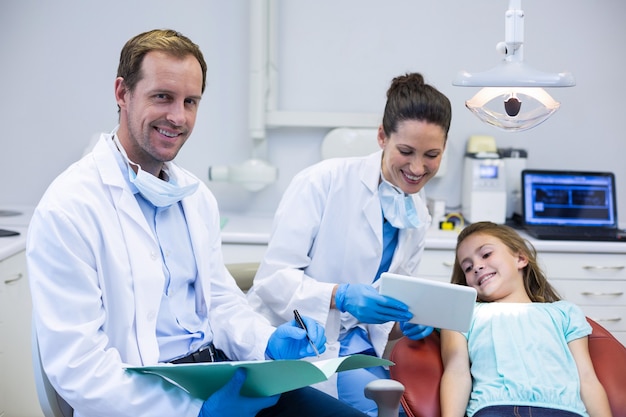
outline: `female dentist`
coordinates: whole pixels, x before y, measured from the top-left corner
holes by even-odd
[[[438,171],[445,148],[451,120],[451,107],[448,98],[432,86],[425,83],[421,74],[412,73],[396,77],[388,90],[382,125],[378,129],[377,139],[381,150],[365,157],[336,158],[323,161],[304,170],[295,176],[286,191],[276,211],[269,246],[248,294],[249,303],[275,324],[291,318],[295,309],[325,325],[328,345],[323,357],[328,358],[360,353],[381,356],[389,340],[405,335],[417,339],[427,336],[433,328],[406,323],[413,316],[402,302],[380,295],[373,285],[384,271],[408,275],[416,273],[423,250],[425,235],[431,221],[425,202],[423,187]],[[388,377],[387,371],[381,367],[339,373],[336,379],[318,387],[372,416],[377,414],[376,403],[364,397],[363,388],[371,380]]]

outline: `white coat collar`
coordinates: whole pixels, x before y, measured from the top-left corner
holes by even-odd
[[[373,193],[377,194],[378,187],[379,183],[381,166],[382,160],[382,149],[367,156],[366,160],[361,169],[360,177],[364,185]]]

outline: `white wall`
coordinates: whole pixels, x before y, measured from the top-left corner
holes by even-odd
[[[280,0],[278,5],[279,73],[278,109],[284,110],[382,113],[386,90],[392,77],[408,71],[421,71],[428,81],[448,95],[453,104],[453,119],[449,139],[448,174],[428,185],[430,195],[446,199],[449,207],[460,205],[462,157],[467,137],[476,133],[496,136],[498,146],[527,148],[530,168],[604,170],[615,171],[620,189],[618,205],[622,222],[626,221],[626,142],[621,124],[626,84],[614,81],[623,78],[626,4],[623,0],[522,0],[525,13],[525,62],[547,72],[573,71],[578,86],[548,91],[561,103],[561,109],[545,123],[526,132],[508,133],[480,123],[463,105],[477,90],[451,86],[451,81],[458,70],[481,71],[494,67],[499,59],[493,46],[504,38],[504,15],[508,0],[387,0]],[[156,27],[170,27],[185,33],[201,46],[209,65],[208,84],[194,134],[177,160],[204,179],[209,166],[242,162],[250,156],[252,145],[247,133],[248,103],[249,4],[244,0],[151,0],[92,2],[77,0],[4,0],[0,6],[0,69],[3,97],[0,103],[2,130],[0,204],[35,204],[53,177],[79,156],[95,132],[111,130],[117,118],[112,86],[122,43],[135,34]],[[295,172],[319,159],[319,145],[328,128],[283,128],[268,130],[269,160],[280,168],[279,182],[258,193],[251,193],[233,184],[209,183],[224,210],[272,212],[284,188]]]

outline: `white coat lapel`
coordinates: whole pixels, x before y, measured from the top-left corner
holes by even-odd
[[[130,190],[115,157],[115,149],[111,146],[110,135],[103,135],[94,149],[94,157],[104,185],[111,197],[111,204],[116,208],[112,213],[116,213],[124,241],[124,245],[110,250],[119,253],[114,257],[121,262],[127,261],[129,263],[135,290],[134,294],[137,341],[143,364],[153,364],[158,362],[159,352],[156,336],[156,319],[160,305],[165,279],[160,258],[160,248],[133,194]]]
[[[378,194],[378,186],[380,175],[380,167],[382,155],[382,150],[370,155],[367,159],[366,163],[361,167],[360,176],[362,184],[370,191],[370,197],[365,204],[363,208],[364,215],[372,231],[373,231],[382,246],[382,211]]]
[[[196,311],[207,314],[210,307],[207,302],[210,298],[209,288],[204,288],[204,283],[209,281],[205,274],[212,269],[208,264],[210,257],[207,253],[210,249],[210,245],[208,237],[209,233],[195,203],[197,199],[189,197],[182,200],[183,209],[188,225],[193,225],[193,227],[189,227],[189,233],[193,250],[196,255],[195,258],[198,275],[195,283],[196,295]]]
[[[93,151],[94,159],[102,179],[103,184],[108,187],[112,202],[119,214],[121,223],[122,219],[121,213],[124,213],[130,223],[135,223],[135,227],[141,228],[145,234],[146,239],[155,239],[143,215],[134,195],[128,187],[127,181],[121,169],[118,164],[118,160],[113,152],[118,152],[114,145],[110,134],[102,134]]]
[[[420,225],[416,228],[402,229],[399,231],[398,246],[394,254],[389,270],[396,273],[407,275],[413,275],[416,273],[424,250],[426,233],[431,223],[431,217],[425,203],[425,194],[423,189],[414,198],[417,211],[420,221]]]

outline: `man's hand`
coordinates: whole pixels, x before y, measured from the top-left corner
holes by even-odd
[[[212,394],[204,403],[199,413],[198,417],[217,417],[230,416],[253,417],[261,410],[275,405],[281,395],[276,395],[268,397],[247,397],[240,395],[240,391],[246,378],[246,369],[240,368],[236,370],[230,381],[219,390]]]

